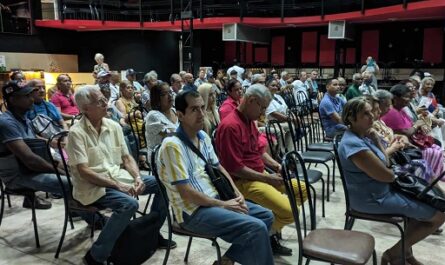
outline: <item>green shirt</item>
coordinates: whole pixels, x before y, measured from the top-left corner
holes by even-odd
[[[349,100],[355,97],[363,96],[362,95],[361,90],[360,92],[357,85],[356,87],[353,83],[348,89],[346,93],[346,99]]]

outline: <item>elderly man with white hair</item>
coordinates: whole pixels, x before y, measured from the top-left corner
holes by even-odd
[[[219,124],[216,139],[216,148],[219,152],[219,157],[222,165],[230,174],[236,185],[245,198],[271,210],[274,214],[274,221],[272,225],[272,230],[270,234],[270,241],[274,254],[287,256],[292,255],[292,250],[280,244],[278,236],[276,234],[280,232],[284,226],[294,221],[289,201],[287,197],[284,193],[285,189],[282,176],[280,175],[281,169],[280,163],[276,161],[266,152],[259,146],[258,141],[260,134],[255,123],[268,107],[272,98],[270,91],[263,85],[259,84],[255,84],[248,88],[239,106],[233,111]],[[277,172],[272,174],[265,172],[265,165]],[[296,194],[296,200],[300,204],[300,194]],[[295,179],[293,181],[294,188],[298,185]],[[304,190],[302,196],[304,200],[306,192]]]
[[[73,180],[73,197],[83,205],[92,205],[100,209],[108,208],[113,210],[113,213],[107,222],[98,238],[84,257],[85,264],[102,264],[110,255],[116,241],[127,226],[139,207],[135,196],[154,192],[155,196],[151,210],[159,213],[161,224],[165,221],[167,209],[159,195],[159,188],[154,177],[141,176],[137,164],[129,153],[125,143],[121,126],[117,123],[105,117],[107,113],[107,100],[97,86],[88,85],[79,88],[75,94],[75,100],[84,116],[79,121],[71,127],[66,148],[69,158]],[[160,237],[159,247],[167,246],[168,242]]]

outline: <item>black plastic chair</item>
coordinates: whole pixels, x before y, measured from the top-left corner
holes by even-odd
[[[289,114],[288,124],[294,146],[293,145],[293,150],[301,152],[301,155],[306,163],[309,163],[309,167],[311,163],[319,164],[323,164],[326,168],[327,172],[327,176],[326,195],[327,201],[330,201],[330,196],[329,187],[331,175],[331,171],[329,165],[328,167],[327,162],[332,161],[333,163],[332,177],[334,180],[335,172],[335,156],[331,152],[321,151],[305,151],[305,147],[307,144],[307,137],[308,131],[307,127],[302,124],[302,118],[298,117],[299,116],[293,112],[295,111],[290,111]]]
[[[163,263],[163,265],[167,264],[170,252],[170,248],[172,240],[172,234],[180,235],[189,237],[186,253],[183,261],[187,263],[193,237],[201,238],[206,239],[211,241],[213,246],[215,246],[217,253],[217,264],[221,265],[221,253],[219,245],[216,237],[208,236],[191,232],[184,229],[177,223],[173,213],[169,210],[167,215],[168,227],[168,247],[167,247]],[[165,205],[169,205],[169,201],[165,186],[160,179],[157,170],[157,166],[156,162],[159,149],[161,145],[157,145],[154,149],[152,153],[151,160],[152,170],[155,177],[159,186],[161,191],[160,195],[161,195],[165,203]]]
[[[279,144],[277,145],[274,144],[273,137],[279,138],[279,142],[284,143],[285,139],[284,132],[282,128],[281,123],[275,120],[269,120],[266,126],[266,135],[270,151],[271,149],[272,156],[275,160],[281,163],[283,159],[285,153],[289,151],[287,145],[281,148]],[[322,172],[317,170],[307,169],[308,176],[308,180],[309,184],[308,186],[314,194],[313,199],[314,212],[316,211],[316,193],[315,188],[311,185],[321,180],[322,186],[322,217],[325,217],[325,191],[326,187],[324,179],[322,177]],[[302,172],[300,169],[299,172],[298,178],[301,179],[303,178]],[[313,227],[316,228],[315,218],[313,221]],[[316,216],[314,213],[314,218]]]
[[[1,205],[0,214],[0,227],[1,225],[4,212],[5,202],[5,197],[7,197],[9,207],[11,207],[9,196],[22,196],[31,204],[32,218],[33,225],[35,238],[36,247],[40,249],[40,244],[39,239],[37,221],[35,211],[35,203],[36,197],[35,192],[37,191],[30,189],[10,189],[4,185],[0,178]]]
[[[66,190],[62,178],[58,164],[58,162],[51,155],[50,158],[53,166],[56,173],[57,178],[61,187],[64,202],[65,210],[64,223],[60,240],[56,251],[55,258],[58,258],[65,238],[67,228],[68,220],[70,223],[71,229],[74,229],[74,226],[71,215],[70,213],[74,211],[77,212],[86,212],[92,214],[92,222],[90,236],[92,239],[94,236],[95,218],[95,214],[100,210],[93,206],[83,205],[77,201],[72,198],[72,184],[70,174],[70,169],[67,164],[66,160],[62,158],[64,158],[64,154],[62,144],[63,139],[67,137],[69,132],[68,131],[64,131],[54,135],[48,139],[48,144],[47,146],[49,152],[50,148],[50,144],[53,140],[57,140],[57,147],[56,151],[62,159],[61,160],[67,181],[69,189],[70,190]]]
[[[337,135],[334,139],[334,151],[337,158],[342,184],[345,196],[346,207],[345,218],[345,222],[344,229],[348,230],[352,230],[354,224],[356,219],[379,222],[388,223],[396,226],[399,230],[401,235],[402,249],[402,257],[406,257],[405,256],[405,233],[404,233],[406,226],[408,220],[406,216],[401,215],[379,214],[373,214],[361,212],[355,210],[350,206],[350,202],[348,188],[345,174],[344,173],[338,153],[338,148],[342,135]],[[403,227],[399,224],[403,222]],[[405,259],[401,259],[404,261]]]
[[[137,127],[137,123],[140,119],[136,118],[136,112],[140,111],[142,116],[143,111],[142,111],[139,107],[135,108],[127,114],[127,119],[133,135],[137,142],[138,147],[137,150],[137,156],[134,160],[139,161],[139,157],[142,155],[147,156],[148,149],[147,148],[147,142],[145,134],[145,123],[144,118],[143,116],[141,120],[143,121],[142,128]]]
[[[358,265],[366,264],[372,255],[373,258],[373,265],[377,265],[376,254],[374,250],[375,244],[375,240],[371,235],[361,232],[337,229],[321,229],[313,230],[307,233],[306,224],[306,216],[305,203],[300,204],[301,212],[295,199],[296,192],[299,192],[301,199],[302,195],[302,190],[301,183],[297,181],[298,186],[296,191],[291,181],[299,173],[295,170],[302,170],[304,183],[307,187],[309,183],[305,167],[303,157],[297,152],[293,151],[286,154],[283,159],[282,166],[282,175],[284,179],[284,183],[294,218],[298,241],[299,250],[298,253],[298,265],[303,264],[303,258],[306,258],[306,265],[312,260],[316,260],[330,263]],[[313,216],[309,219],[313,220],[314,212],[309,205],[309,214]],[[310,201],[310,192],[307,193],[309,203]],[[304,222],[299,222],[301,217]]]

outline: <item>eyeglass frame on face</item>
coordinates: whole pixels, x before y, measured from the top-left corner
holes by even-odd
[[[96,107],[104,107],[108,106],[108,101],[106,97],[102,96],[100,97],[95,101],[97,102],[93,102],[90,104],[95,104]]]

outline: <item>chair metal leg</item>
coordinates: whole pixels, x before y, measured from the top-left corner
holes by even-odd
[[[217,263],[218,265],[222,265],[221,257],[221,253],[220,249],[219,244],[218,244],[216,239],[212,240],[213,244],[216,248],[217,254]]]
[[[314,195],[313,196],[313,213],[314,213],[311,217],[311,230],[315,230],[316,228],[316,193],[315,188],[311,185],[309,185],[309,187],[312,191]],[[303,218],[305,218],[304,216]]]
[[[38,232],[37,221],[35,211],[35,196],[34,194],[31,198],[27,197],[24,198],[30,200],[31,204],[32,215],[32,219],[34,228],[35,239],[36,243],[36,247],[39,248],[40,248],[39,237]]]
[[[7,201],[8,203],[8,207],[11,208],[12,207],[10,198],[9,194],[6,194]]]
[[[91,230],[90,235],[91,238],[94,238],[94,234],[95,222],[96,222],[95,217],[96,217],[96,213],[93,213],[92,222]]]
[[[153,194],[150,194],[148,197],[146,204],[144,208],[143,214],[146,215],[148,208],[149,203],[151,200]]]
[[[70,221],[72,226],[72,220],[71,216],[68,211],[68,209],[66,209],[65,212],[65,216],[63,228],[61,238],[60,238],[58,246],[56,251],[55,258],[57,259],[59,256],[63,243],[66,233],[67,226],[68,222],[68,218]],[[72,229],[74,228],[73,226]]]
[[[73,231],[74,227],[74,226],[71,214],[69,212],[69,216],[70,226]]]
[[[311,260],[308,258],[307,257],[305,264],[305,265],[309,265],[309,264]]]
[[[193,237],[191,236],[190,235],[187,247],[186,254],[184,260],[184,262],[188,262],[188,258],[191,245]]]
[[[325,191],[326,187],[324,179],[321,178],[322,186],[322,217],[325,218]]]
[[[372,257],[373,265],[377,265],[377,257],[375,249],[373,251]]]
[[[5,195],[3,188],[3,186],[0,187],[1,189],[1,196],[0,194],[1,198],[0,219],[0,226],[1,226],[3,214],[4,213]],[[0,185],[3,185],[1,182]]]
[[[332,191],[335,192],[335,175],[336,163],[335,156],[333,160],[332,159],[333,163],[333,167],[332,178]]]
[[[327,200],[329,203],[330,199],[330,188],[329,190],[330,182],[330,169],[326,163],[321,163],[326,167],[327,171],[327,185],[326,188],[327,186],[326,190]]]
[[[167,265],[168,260],[171,247],[172,238],[172,234],[171,227],[170,223],[169,223],[168,234],[168,246],[166,250],[164,258],[163,265]],[[169,218],[168,218],[168,220],[171,220]],[[167,221],[169,222],[171,222],[169,221]],[[169,212],[169,209],[168,210]]]

